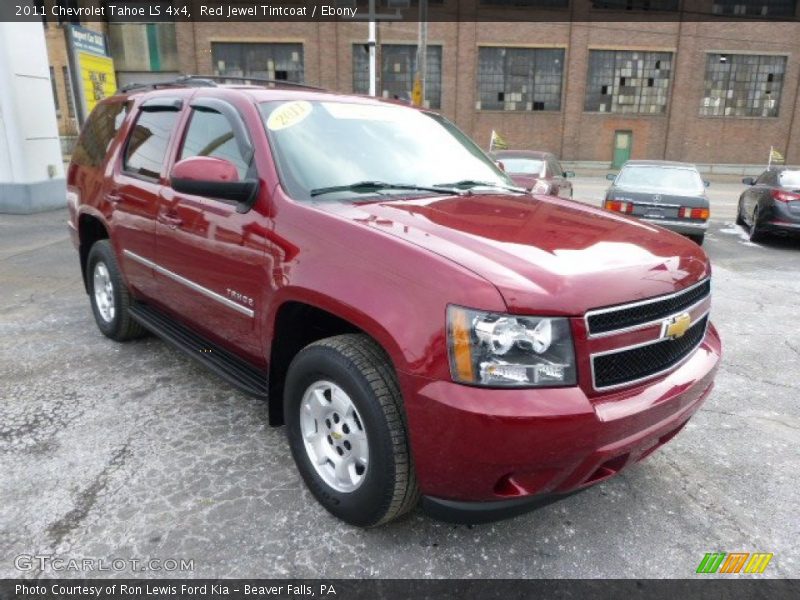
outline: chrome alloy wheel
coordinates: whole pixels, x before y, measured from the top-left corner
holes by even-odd
[[[115,313],[113,284],[108,270],[104,262],[100,261],[95,264],[93,275],[93,283],[95,303],[102,318],[105,322],[109,323],[114,320]]]
[[[337,385],[328,381],[317,381],[306,389],[300,407],[300,426],[306,452],[316,472],[331,488],[341,493],[353,492],[362,484],[367,473],[369,454],[368,442],[363,423],[349,395]]]

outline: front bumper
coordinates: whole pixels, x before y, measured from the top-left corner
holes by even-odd
[[[433,381],[404,374],[400,377],[406,404],[412,449],[419,486],[429,505],[456,506],[471,502],[484,503],[487,511],[504,506],[491,503],[504,502],[514,509],[531,501],[545,500],[542,495],[558,497],[600,482],[643,459],[678,433],[710,393],[721,354],[721,342],[712,324],[702,344],[680,367],[660,378],[622,390],[589,396],[579,387],[526,390],[488,389],[461,385],[446,381]],[[467,511],[480,512],[480,504]]]
[[[685,235],[703,235],[708,228],[708,221],[671,220],[649,219],[639,217],[640,219],[665,228],[671,231]]]

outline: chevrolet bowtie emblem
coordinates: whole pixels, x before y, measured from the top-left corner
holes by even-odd
[[[682,313],[665,320],[662,325],[662,332],[661,337],[663,338],[676,339],[682,337],[691,326],[691,316],[686,312]]]

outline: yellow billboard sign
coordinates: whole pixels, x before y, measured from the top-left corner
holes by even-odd
[[[103,98],[113,95],[116,91],[116,79],[113,61],[109,54],[105,36],[102,32],[73,24],[68,24],[64,27],[69,53],[69,65],[70,75],[74,92],[79,123],[83,124],[92,110]]]
[[[82,92],[86,108],[86,114],[90,113],[99,101],[114,94],[117,88],[113,60],[109,57],[78,51],[77,56],[78,69]]]

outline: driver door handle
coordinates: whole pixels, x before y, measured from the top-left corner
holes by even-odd
[[[183,220],[174,213],[162,213],[159,217],[160,221],[171,229],[176,229],[183,224]]]

